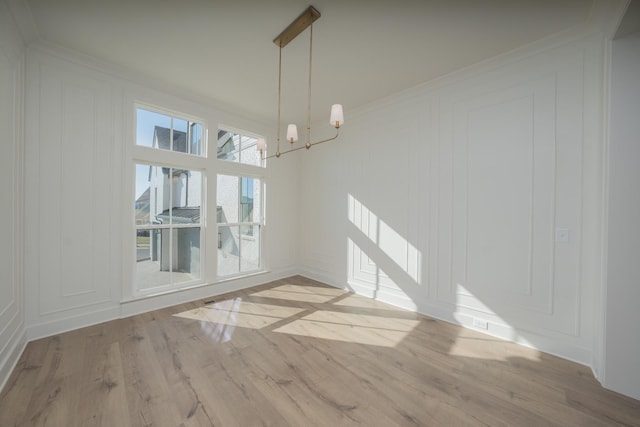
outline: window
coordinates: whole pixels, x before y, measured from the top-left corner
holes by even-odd
[[[226,130],[220,129],[218,132],[217,155],[217,159],[226,161],[257,166],[263,166],[263,162],[257,149],[257,138]]]
[[[204,245],[204,230],[202,216],[205,199],[204,186],[205,174],[201,171],[204,152],[204,129],[201,123],[140,108],[136,109],[136,146],[143,147],[135,151],[135,240],[136,244],[135,261],[135,290],[144,293],[202,281],[202,258],[201,249]],[[163,154],[159,157],[153,154],[155,150],[162,150]]]
[[[240,202],[241,206],[240,219],[241,222],[252,222],[254,203],[254,180],[250,178],[242,177],[241,180],[241,197]]]
[[[257,136],[252,136],[243,131],[219,130],[217,134],[208,130],[203,120],[143,105],[137,105],[131,117],[135,138],[126,148],[130,161],[131,181],[136,182],[130,189],[127,230],[130,244],[130,263],[126,265],[127,274],[133,279],[133,286],[122,296],[133,298],[167,292],[257,272],[265,266],[261,255],[264,229],[264,164],[257,150]],[[210,134],[216,135],[217,151],[215,156],[207,139]]]
[[[140,108],[136,110],[137,120],[136,145],[158,149],[191,154],[199,156],[205,155],[202,148],[203,126],[199,123],[163,114]]]
[[[217,175],[217,212],[218,234],[218,276],[229,276],[254,271],[260,269],[260,241],[262,222],[262,187],[259,179],[249,177],[225,175]]]

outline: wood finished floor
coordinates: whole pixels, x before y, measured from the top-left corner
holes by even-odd
[[[348,425],[381,426],[640,426],[640,402],[603,389],[587,367],[336,289],[298,276],[250,289],[192,303],[183,304],[30,342],[0,396],[0,426],[325,426]]]

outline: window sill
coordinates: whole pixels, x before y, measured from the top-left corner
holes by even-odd
[[[246,278],[260,275],[271,272],[269,270],[261,269],[262,270],[257,270],[245,273],[240,273],[228,276],[222,276],[217,278],[215,284],[227,282],[234,280]]]
[[[124,298],[120,300],[121,304],[132,302],[140,301],[182,292],[209,286],[213,286],[235,280],[248,278],[265,274],[270,273],[270,271],[265,269],[263,270],[258,270],[246,273],[247,274],[236,274],[238,275],[220,277],[214,282],[209,283],[205,282],[199,282],[175,288],[162,290],[163,291],[144,293],[135,295]],[[177,299],[176,304],[182,303],[184,301]]]

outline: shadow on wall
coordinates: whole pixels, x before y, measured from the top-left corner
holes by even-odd
[[[553,312],[552,303],[553,296],[549,287],[553,285],[553,277],[547,276],[538,279],[549,279],[551,283],[538,286],[543,292],[533,288],[531,266],[522,261],[532,243],[523,238],[522,247],[510,247],[517,238],[486,240],[478,238],[472,243],[462,240],[454,241],[456,230],[442,232],[443,236],[431,236],[446,242],[451,257],[441,260],[441,253],[433,254],[429,260],[419,248],[421,230],[410,230],[410,222],[402,224],[407,231],[406,236],[398,232],[390,223],[350,192],[347,196],[348,209],[347,242],[348,269],[347,274],[349,286],[360,294],[424,313],[431,313],[445,320],[451,321],[537,348],[544,348],[533,329],[528,329],[525,334],[521,333],[523,326],[527,327],[527,311],[540,310],[532,316],[539,316],[543,326],[545,321],[553,327],[553,316],[561,316]],[[513,280],[521,270],[525,272],[520,282]],[[572,330],[563,331],[570,337]],[[458,248],[463,244],[465,251]]]
[[[420,267],[422,263],[422,254],[414,245],[401,235],[353,196],[348,194],[348,251],[350,275],[374,286],[372,290],[372,296],[376,298],[383,287],[389,290],[403,293],[409,297],[419,288],[421,280],[420,273]],[[396,284],[402,284],[401,288]]]

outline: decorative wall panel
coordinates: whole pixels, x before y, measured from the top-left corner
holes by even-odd
[[[322,158],[303,157],[305,203],[303,216],[329,210],[335,220],[316,228],[303,239],[304,266],[313,274],[322,254],[339,254],[347,247],[347,265],[336,262],[334,280],[369,296],[470,326],[476,318],[487,322],[487,332],[587,362],[593,323],[583,315],[592,305],[598,277],[585,279],[583,257],[594,252],[599,209],[586,209],[599,195],[596,157],[586,157],[601,141],[586,138],[584,129],[598,129],[583,119],[600,107],[584,102],[597,88],[585,84],[594,79],[592,65],[600,62],[597,38],[587,38],[524,54],[514,54],[442,79],[355,113],[343,132],[346,144],[335,144],[335,156],[350,165],[337,173],[341,183],[339,187],[327,187],[324,180],[337,178],[323,174]],[[319,202],[340,199],[348,201],[348,210],[340,220],[335,204]],[[322,277],[327,278],[327,263],[322,261]],[[555,238],[560,230],[569,236],[564,240]],[[586,166],[597,174],[583,175]],[[346,241],[340,231],[346,223]]]
[[[32,293],[37,295],[37,316],[42,317],[110,302],[115,274],[112,267],[111,240],[121,231],[112,229],[111,218],[117,213],[112,204],[114,136],[114,109],[112,96],[113,88],[106,78],[44,55],[33,62],[37,69],[37,93],[33,93],[31,98],[37,106],[37,144],[30,147],[28,179],[34,186],[28,198],[29,214],[37,228],[30,230],[29,252],[38,255],[29,259],[32,268]]]

